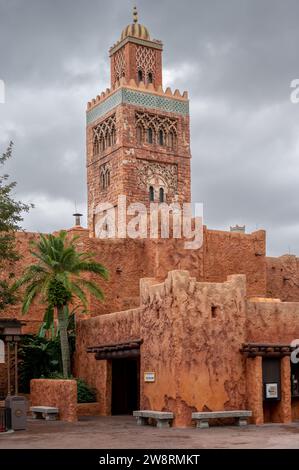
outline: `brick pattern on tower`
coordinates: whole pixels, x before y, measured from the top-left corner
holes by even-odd
[[[110,50],[111,64],[111,88],[90,102],[87,109],[87,171],[88,193],[88,222],[90,233],[97,236],[96,221],[104,213],[99,204],[108,202],[116,207],[118,203],[118,196],[123,195],[127,196],[127,203],[138,202],[142,203],[149,209],[151,202],[181,203],[190,202],[191,195],[190,170],[190,157],[189,101],[187,92],[181,94],[177,89],[173,94],[169,87],[164,91],[162,87],[162,42],[155,40],[151,40],[148,30],[134,19],[134,24],[128,26],[123,30],[121,38]]]

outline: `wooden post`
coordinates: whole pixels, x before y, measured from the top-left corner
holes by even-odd
[[[8,392],[8,396],[10,396],[11,392],[11,386],[10,369],[10,342],[7,342],[7,374]]]
[[[288,423],[292,422],[291,396],[291,383],[290,379],[291,375],[291,364],[289,356],[284,356],[281,361],[281,401],[279,405],[279,421],[283,423]]]
[[[17,397],[18,393],[18,344],[19,343],[15,342],[15,394]]]

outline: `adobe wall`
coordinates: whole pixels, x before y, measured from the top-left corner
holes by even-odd
[[[99,413],[103,415],[110,415],[111,411],[111,362],[107,361],[96,361],[94,355],[86,352],[86,348],[106,344],[112,344],[135,340],[140,338],[140,309],[135,309],[124,312],[120,312],[77,321],[76,351],[75,356],[75,375],[87,381],[91,386],[97,390],[97,400],[99,403]]]
[[[139,303],[139,280],[145,277],[153,277],[159,280],[164,280],[169,271],[177,269],[189,271],[192,276],[201,281],[216,282],[224,282],[228,275],[239,274],[246,274],[248,296],[266,296],[265,231],[259,231],[252,234],[242,234],[209,230],[204,227],[203,238],[203,247],[195,250],[187,250],[184,245],[185,240],[181,239],[135,240],[130,239],[116,240],[102,240],[94,238],[84,238],[84,250],[89,250],[96,254],[96,258],[107,267],[110,273],[109,283],[101,283],[106,296],[103,304],[92,299],[91,304],[92,315],[100,315],[136,307]]]
[[[245,408],[246,400],[246,386],[244,370],[245,362],[239,350],[245,338],[245,305],[246,285],[245,276],[231,276],[224,284],[208,283],[199,283],[185,271],[172,271],[163,283],[152,285],[152,281],[142,280],[141,299],[143,307],[141,315],[141,336],[144,342],[141,348],[141,378],[146,371],[156,372],[156,383],[141,383],[141,409],[171,410],[176,414],[175,426],[184,426],[191,425],[191,413],[196,410],[239,409]]]
[[[259,343],[268,343],[289,344],[293,340],[299,338],[299,303],[285,302],[278,302],[260,301],[256,302],[252,301],[247,301],[246,342]]]
[[[128,239],[120,240],[102,240],[86,237],[82,246],[82,250],[95,254],[95,260],[104,265],[109,270],[109,281],[101,280],[97,275],[90,275],[89,278],[99,284],[104,292],[105,298],[103,302],[96,300],[93,296],[89,296],[89,303],[91,315],[103,315],[117,311],[125,310],[139,306],[139,279],[148,275],[149,267],[146,263],[144,252],[144,248],[145,244],[142,240],[136,241]]]
[[[295,302],[299,302],[299,258],[293,255],[286,255],[276,258],[270,257],[266,258],[267,272],[267,297],[272,297],[281,299],[282,301]]]
[[[225,282],[227,275],[240,274],[246,274],[247,282],[247,297],[258,296],[266,297],[266,260],[265,256],[266,250],[266,232],[262,230],[247,234],[206,229],[204,241],[204,280],[210,282]]]
[[[256,301],[246,301],[247,316],[246,325],[246,342],[259,343],[285,344],[289,345],[293,340],[299,338],[299,303],[290,302],[270,301],[270,299]],[[291,398],[290,367],[290,359],[288,356],[281,358],[281,401],[273,404],[262,402],[262,357],[248,358],[246,363],[247,371],[249,408],[253,410],[253,419],[256,424],[262,424],[265,422],[276,422],[287,423],[299,418],[299,411],[298,399]]]
[[[105,293],[105,302],[100,302],[89,295],[91,316],[97,316],[138,307],[140,290],[139,285],[140,279],[147,277],[153,277],[159,280],[164,280],[168,272],[175,269],[188,270],[192,276],[200,281],[215,282],[225,282],[227,275],[238,274],[246,274],[248,296],[266,296],[266,269],[265,246],[265,232],[259,231],[252,234],[243,234],[215,231],[204,228],[204,239],[202,248],[195,250],[187,250],[184,246],[184,240],[168,239],[149,240],[116,239],[103,240],[89,237],[88,230],[76,227],[68,231],[70,235],[79,235],[78,248],[95,254],[96,260],[102,263],[109,271],[110,277],[108,282],[100,279],[93,275],[86,275],[87,279],[97,280]],[[4,317],[15,317],[28,322],[23,332],[33,332],[37,330],[43,317],[45,307],[36,302],[27,315],[21,317],[21,304],[16,304],[0,314]],[[20,276],[26,265],[32,263],[33,259],[29,252],[29,242],[38,238],[38,234],[19,232],[17,236],[19,249],[24,258],[16,264],[16,277]]]
[[[247,358],[239,352],[242,345],[249,342],[287,344],[299,336],[299,303],[284,303],[268,299],[246,300],[246,279],[244,275],[232,275],[223,283],[198,282],[187,271],[177,270],[169,273],[165,281],[160,282],[153,278],[141,280],[141,308],[78,321],[76,361],[76,374],[98,390],[101,414],[111,414],[111,361],[96,361],[94,355],[86,353],[86,347],[125,342],[142,338],[140,369],[141,409],[171,410],[176,414],[175,426],[191,426],[191,411],[231,409],[253,409],[253,423],[260,424],[267,420],[262,399],[262,358]],[[291,401],[289,358],[284,358],[282,362],[282,399],[271,419],[277,422],[289,422],[291,418],[291,404],[293,416],[297,416],[297,402]],[[143,383],[144,372],[155,372],[156,383]]]
[[[156,280],[146,279],[141,282],[141,308],[79,321],[77,327],[76,374],[98,390],[101,414],[111,414],[111,361],[96,361],[94,355],[85,351],[87,347],[128,341],[141,338],[144,342],[141,346],[141,378],[148,371],[154,371],[156,375],[156,383],[146,385],[141,379],[141,409],[174,410],[176,417],[175,426],[186,426],[191,424],[191,412],[197,410],[245,408],[246,400],[246,380],[244,372],[245,360],[239,351],[245,339],[245,301],[246,287],[245,276],[232,276],[224,284],[206,283],[199,283],[185,271],[174,271],[169,273],[167,279],[158,285]]]
[[[18,251],[22,258],[12,266],[7,265],[6,269],[0,272],[1,278],[5,278],[11,271],[14,275],[14,279],[18,279],[22,275],[24,268],[32,263],[34,258],[30,253],[30,243],[39,239],[39,233],[23,232],[16,232],[16,246]],[[21,304],[17,303],[16,305],[10,306],[5,310],[0,312],[0,317],[5,318],[18,318],[18,319],[26,322],[26,326],[21,329],[25,333],[36,332],[44,315],[45,307],[36,303],[27,315],[23,316],[21,312]]]

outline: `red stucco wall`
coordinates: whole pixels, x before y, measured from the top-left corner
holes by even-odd
[[[286,255],[276,258],[271,257],[266,259],[267,267],[267,297],[279,298],[283,301],[294,302],[299,302],[299,258],[293,255]]]
[[[73,422],[77,421],[77,384],[75,380],[59,380],[39,379],[35,379],[30,381],[30,396],[31,406],[50,406],[59,408],[59,416],[62,421],[66,421]]]

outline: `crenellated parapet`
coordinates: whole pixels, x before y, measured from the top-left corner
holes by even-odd
[[[137,84],[133,78],[129,82],[123,77],[112,87],[107,89],[87,104],[87,123],[88,125],[107,113],[115,107],[123,103],[128,104],[155,109],[161,111],[177,113],[184,115],[189,115],[189,100],[187,91],[181,92],[177,89],[173,92],[170,87],[163,90],[162,86],[155,87],[153,83],[145,85],[142,81]]]

